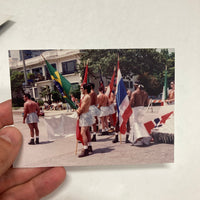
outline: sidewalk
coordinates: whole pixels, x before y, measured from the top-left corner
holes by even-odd
[[[76,131],[70,121],[66,121],[65,125],[69,127],[68,131],[73,133],[65,137],[59,138],[54,141],[49,141],[48,136],[44,122],[44,118],[42,116],[39,123],[40,137],[40,145],[28,145],[30,138],[29,129],[27,125],[22,123],[22,116],[18,114],[23,113],[23,108],[13,112],[15,125],[23,134],[23,147],[21,153],[21,155],[16,162],[14,166],[21,167],[28,167],[61,166],[93,166],[100,165],[98,166],[109,165],[123,165],[142,164],[165,163],[172,163],[174,160],[174,145],[170,144],[156,144],[152,143],[149,147],[136,147],[125,143],[125,135],[122,135],[122,143],[112,143],[112,139],[114,139],[114,135],[106,136],[97,136],[97,142],[92,142],[92,146],[94,151],[91,155],[83,158],[79,158],[75,155],[76,145]],[[74,112],[68,112],[65,110],[60,111],[44,111],[47,116],[63,114],[71,114]],[[158,113],[147,112],[146,119],[147,120],[158,115]],[[78,155],[82,148],[82,144],[78,142]],[[166,112],[167,110],[162,111]]]

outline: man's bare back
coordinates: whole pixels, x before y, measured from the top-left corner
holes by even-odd
[[[131,95],[130,103],[131,107],[146,106],[148,105],[148,96],[147,92],[143,91],[145,90],[140,90],[138,87],[138,89],[134,91]]]
[[[89,94],[91,98],[91,105],[95,105],[96,107],[97,103],[97,96],[95,92],[93,91],[92,90],[90,94]]]
[[[97,101],[100,109],[101,106],[108,106],[109,102],[108,101],[108,97],[104,94],[100,93],[97,97]]]
[[[34,113],[34,112],[38,114],[39,117],[39,115],[40,110],[38,104],[35,102],[31,100],[27,100],[24,104],[24,114]]]

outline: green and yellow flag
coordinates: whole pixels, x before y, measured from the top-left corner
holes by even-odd
[[[56,70],[55,69],[49,62],[48,64],[48,61],[42,56],[46,63],[47,68],[49,72],[54,83],[63,97],[71,107],[71,108],[75,109],[77,108],[75,104],[73,103],[69,94],[71,86],[71,83]]]

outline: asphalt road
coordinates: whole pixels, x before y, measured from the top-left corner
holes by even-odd
[[[53,141],[49,141],[45,123],[43,117],[40,117],[39,127],[40,133],[40,145],[28,145],[30,137],[29,129],[27,125],[22,123],[22,119],[21,110],[13,112],[14,123],[17,128],[22,132],[23,136],[23,147],[19,156],[15,163],[14,167],[33,167],[56,166],[94,166],[98,165],[102,166],[109,165],[122,165],[164,163],[170,163],[174,162],[174,145],[170,144],[159,144],[151,143],[151,145],[147,147],[137,147],[130,144],[125,144],[125,135],[122,135],[122,141],[114,144],[112,141],[115,135],[97,136],[97,141],[92,143],[93,150],[93,154],[82,158],[78,158],[78,154],[79,154],[82,148],[82,144],[78,143],[77,155],[75,154],[76,150],[75,124],[70,121],[66,120],[64,125],[67,126],[69,134],[64,137],[60,137]],[[45,113],[45,116],[57,116],[61,114],[67,115],[70,114],[65,111],[49,111]],[[158,108],[155,108],[152,113],[150,110],[146,115],[146,119],[147,121],[154,118],[154,117],[158,116]]]

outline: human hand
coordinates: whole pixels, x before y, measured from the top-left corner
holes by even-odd
[[[7,126],[13,124],[13,121],[11,105],[11,100],[5,101],[7,102],[0,103],[0,199],[3,200],[13,199],[18,200],[37,200],[47,195],[57,188],[64,180],[66,175],[65,169],[63,167],[43,168],[39,168],[15,169],[11,167],[14,161],[18,154],[22,144],[22,136],[19,130],[14,127]]]

